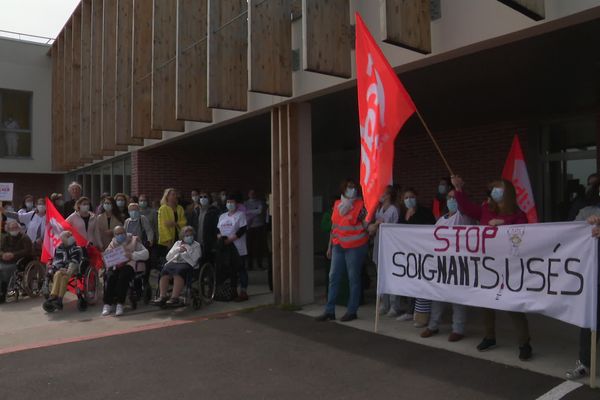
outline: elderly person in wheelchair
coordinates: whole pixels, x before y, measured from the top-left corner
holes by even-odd
[[[83,259],[83,249],[77,245],[71,231],[66,230],[60,233],[61,244],[55,249],[55,253],[51,263],[48,267],[48,273],[54,273],[52,281],[53,283],[49,298],[44,302],[42,306],[45,311],[49,313],[63,309],[63,298],[67,290],[70,278],[78,273]]]
[[[21,232],[20,226],[15,220],[10,220],[6,223],[5,228],[8,234],[2,240],[0,244],[0,304],[5,302],[8,289],[8,284],[12,276],[18,268],[17,262],[22,259],[28,259],[32,257],[32,243],[29,237]]]
[[[109,244],[105,252],[115,251],[119,248],[123,247],[124,256],[123,260],[116,265],[107,265],[104,280],[104,306],[101,315],[106,316],[113,312],[116,304],[116,309],[115,316],[121,316],[124,312],[124,305],[129,289],[130,282],[134,279],[136,271],[137,263],[148,260],[149,256],[149,251],[142,245],[142,239],[138,237],[126,232],[124,226],[116,226],[113,230],[113,239]]]
[[[175,243],[166,256],[166,262],[161,272],[161,277],[159,281],[159,296],[151,302],[154,305],[175,307],[180,305],[180,296],[185,284],[187,275],[191,273],[193,269],[198,263],[201,256],[201,245],[195,239],[195,234],[194,229],[190,226],[185,226],[180,233],[180,240]],[[171,278],[173,281],[173,287],[170,298],[168,298],[168,291]]]

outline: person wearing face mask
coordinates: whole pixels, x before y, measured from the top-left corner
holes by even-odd
[[[524,224],[528,223],[526,215],[517,204],[515,188],[511,182],[506,180],[498,180],[491,183],[491,190],[488,201],[481,205],[471,202],[464,190],[464,182],[460,176],[454,175],[451,180],[456,190],[456,198],[458,206],[462,213],[478,221],[482,225],[497,226],[501,225]],[[519,359],[523,361],[528,360],[532,357],[532,348],[530,344],[530,334],[526,314],[518,312],[508,312],[518,333],[519,353]],[[495,310],[484,309],[485,336],[477,347],[478,351],[486,351],[496,347],[495,321]]]
[[[153,247],[155,236],[154,231],[150,223],[146,217],[141,214],[139,205],[136,203],[130,203],[128,207],[129,218],[125,219],[124,228],[127,233],[139,238],[142,244],[148,248]]]
[[[113,236],[113,231],[116,226],[123,225],[123,222],[120,217],[115,200],[111,196],[104,198],[103,205],[103,213],[97,216],[96,224],[97,234],[100,240],[98,247],[102,250],[106,249],[111,241]]]
[[[7,222],[5,228],[8,234],[3,237],[0,243],[0,303],[4,303],[6,299],[6,295],[9,281],[11,277],[17,269],[17,262],[21,259],[28,259],[32,257],[32,243],[28,236],[22,233],[18,222],[12,220]]]
[[[59,193],[52,193],[50,196],[50,200],[53,204],[56,209],[65,219],[69,215],[65,215],[63,194]]]
[[[455,197],[456,193],[451,185],[446,197],[446,206],[449,212],[439,218],[435,225],[438,226],[472,225],[476,222],[471,218],[461,213],[458,207],[458,203]],[[452,331],[448,338],[448,342],[456,342],[460,340],[464,337],[465,327],[467,312],[466,306],[458,304],[451,304],[452,308]],[[432,301],[431,314],[428,326],[421,334],[421,337],[426,338],[430,337],[439,333],[439,328],[444,310],[448,304],[443,302]]]
[[[357,312],[359,307],[362,289],[362,270],[368,247],[369,235],[367,231],[368,222],[365,221],[366,213],[363,201],[358,195],[357,184],[352,180],[345,180],[341,186],[341,195],[334,205],[332,217],[332,229],[326,257],[331,260],[329,280],[328,298],[324,313],[315,319],[320,322],[335,320],[335,307],[338,294],[343,275],[347,273],[350,290],[346,314],[340,318],[342,322],[352,321],[357,318]]]
[[[110,251],[122,246],[128,261],[114,266],[107,266],[104,278],[104,291],[102,316],[106,316],[113,312],[116,303],[115,316],[121,316],[124,312],[124,306],[129,288],[129,284],[135,278],[136,262],[148,260],[149,253],[142,243],[141,239],[137,236],[127,233],[125,228],[121,226],[116,226],[113,231],[113,238],[105,251]]]
[[[60,233],[61,243],[55,250],[55,254],[49,267],[54,273],[52,281],[52,288],[49,298],[43,303],[42,307],[46,312],[50,313],[63,308],[63,298],[67,290],[69,278],[78,273],[83,255],[83,251],[81,247],[77,246],[75,239],[70,231],[66,230]]]
[[[374,236],[373,247],[373,261],[377,266],[378,262],[379,234],[379,226],[384,223],[397,223],[399,218],[399,212],[395,205],[396,199],[396,192],[392,186],[388,186],[382,196],[378,207],[375,214],[375,218],[368,228],[369,235]],[[389,318],[397,317],[401,311],[400,296],[396,296],[387,294],[383,294],[381,297],[380,309],[378,311],[381,315],[386,314]]]
[[[124,221],[129,218],[128,209],[129,200],[128,196],[122,193],[118,193],[114,196],[116,208],[113,212],[119,219],[119,220]]]
[[[439,182],[432,206],[432,212],[435,218],[435,219],[439,219],[445,213],[446,209],[446,198],[447,194],[451,189],[451,184],[449,176],[448,178],[442,178]]]
[[[21,208],[18,210],[18,214],[24,214],[33,211],[35,205],[33,196],[28,194],[24,198]]]
[[[246,240],[247,226],[246,214],[239,209],[238,201],[240,198],[235,195],[228,195],[226,203],[227,212],[220,216],[217,225],[217,237],[225,247],[233,245],[232,249],[236,250],[241,260],[238,266],[237,277],[239,277],[240,291],[233,301],[241,302],[249,299],[247,292],[248,282],[248,274],[246,268],[247,244]],[[233,291],[237,291],[237,282],[233,278],[231,283]]]
[[[180,305],[180,301],[179,297],[184,286],[187,274],[191,273],[192,269],[199,261],[202,255],[201,247],[199,243],[194,240],[195,234],[194,229],[190,226],[186,226],[181,229],[180,239],[172,247],[169,251],[166,257],[166,262],[161,273],[161,278],[159,282],[159,297],[153,300],[152,304],[162,306],[170,306],[174,307]],[[170,299],[167,296],[169,285],[171,279],[173,279],[173,287]]]
[[[188,221],[192,221],[193,217],[193,213],[196,208],[199,207],[199,199],[200,201],[199,192],[197,189],[193,189],[190,194],[191,203],[184,207],[185,211],[186,218]]]
[[[211,200],[208,193],[204,191],[200,191],[198,197],[198,204],[193,211],[190,219],[192,226],[196,232],[196,240],[202,245],[202,252],[204,259],[213,262],[215,245],[216,245],[217,231],[217,226],[220,214],[219,210],[215,205],[211,204]]]
[[[402,193],[402,200],[400,206],[400,210],[399,223],[404,224],[431,225],[435,224],[435,219],[431,211],[427,208],[421,206],[418,202],[416,189],[408,188]],[[426,299],[410,299],[410,306],[408,311],[397,318],[398,321],[414,321],[414,326],[418,328],[425,327],[429,319],[431,308],[431,301]]]
[[[34,247],[34,255],[39,256],[41,253],[45,230],[46,210],[45,198],[39,198],[36,203],[36,207],[29,211],[20,213],[6,211],[4,208],[0,207],[0,213],[6,214],[9,218],[17,220],[21,224],[25,226],[26,233],[32,242]]]
[[[177,193],[174,188],[169,188],[164,191],[164,193],[160,203],[161,205],[158,211],[158,240],[159,250],[158,248],[159,257],[164,257],[172,247],[180,233],[181,229],[187,225],[187,220],[185,216],[184,208],[178,204]]]
[[[86,197],[80,197],[75,206],[75,211],[67,217],[66,221],[89,243],[99,248],[101,245],[101,241],[98,230],[96,226],[97,220],[97,216],[90,211],[91,205],[89,199]]]

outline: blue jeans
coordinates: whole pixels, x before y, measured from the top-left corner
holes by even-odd
[[[247,266],[247,260],[248,260],[247,256],[241,256],[240,268],[239,275],[239,279],[240,287],[242,291],[247,291],[249,281],[248,277]]]
[[[330,272],[329,277],[329,284],[328,299],[325,311],[326,313],[335,314],[335,306],[340,283],[344,274],[347,272],[350,290],[347,308],[347,314],[356,314],[360,302],[362,281],[361,276],[363,265],[367,252],[367,244],[355,248],[345,249],[338,245],[332,246],[332,255]]]

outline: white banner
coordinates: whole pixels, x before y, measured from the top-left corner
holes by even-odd
[[[596,327],[596,299],[598,287],[598,242],[591,235],[591,226],[584,222],[570,222],[500,226],[428,226],[385,224],[380,226],[378,292],[502,310],[541,314],[585,328]]]

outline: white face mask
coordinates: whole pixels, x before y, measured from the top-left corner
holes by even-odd
[[[200,198],[200,205],[204,207],[207,207],[205,206],[209,205],[209,199],[205,197],[201,197],[203,198]]]
[[[345,197],[349,199],[353,199],[356,195],[356,188],[347,188],[345,192]]]
[[[80,212],[86,213],[89,212],[90,207],[89,204],[81,204],[79,208]]]
[[[37,207],[37,211],[41,213],[45,212],[46,210],[46,206],[42,204],[38,204]]]

